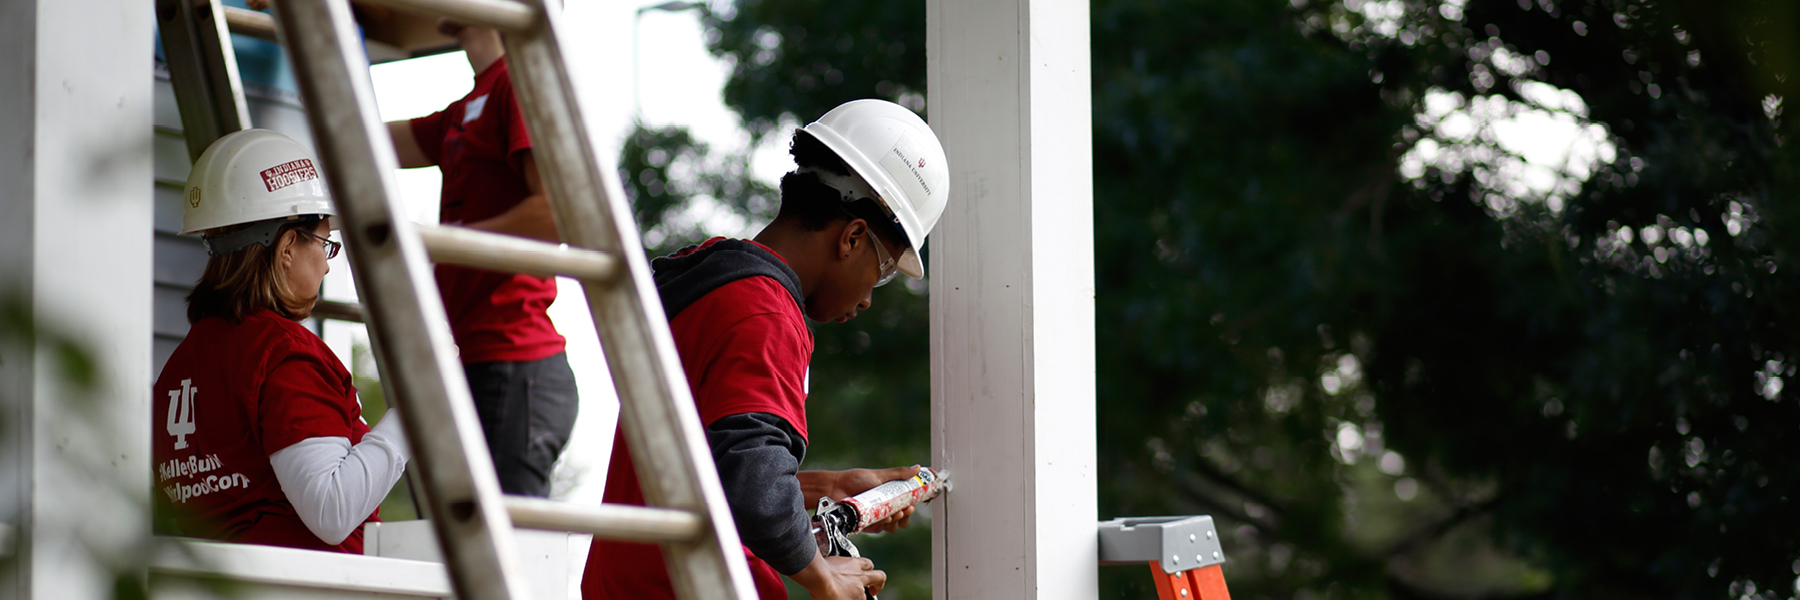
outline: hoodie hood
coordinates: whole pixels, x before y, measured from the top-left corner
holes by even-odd
[[[804,312],[804,300],[797,275],[780,256],[761,244],[747,240],[714,238],[699,245],[687,247],[671,255],[651,260],[653,279],[669,320],[673,320],[681,311],[715,289],[745,278],[761,276],[773,279],[789,292],[797,307]]]

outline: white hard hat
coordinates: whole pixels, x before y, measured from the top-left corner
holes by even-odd
[[[228,134],[213,142],[195,163],[187,181],[183,207],[182,234],[210,233],[214,230],[242,224],[271,221],[273,226],[208,236],[208,250],[215,255],[229,254],[251,243],[270,243],[280,224],[290,220],[334,216],[335,211],[310,152],[297,141],[271,130],[249,129]]]
[[[942,145],[924,120],[908,109],[889,101],[866,99],[843,103],[803,129],[829,148],[873,188],[879,201],[891,212],[908,239],[908,246],[898,260],[899,270],[914,278],[923,278],[924,269],[917,251],[939,219],[947,203],[949,188],[948,166]]]

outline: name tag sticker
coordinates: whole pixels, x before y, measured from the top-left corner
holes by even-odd
[[[462,124],[466,124],[480,117],[484,109],[489,96],[485,94],[470,100],[465,105],[465,113],[462,120]]]

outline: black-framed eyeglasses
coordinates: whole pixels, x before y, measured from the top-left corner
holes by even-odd
[[[334,259],[339,253],[343,244],[304,230],[296,229],[296,231],[300,233],[321,241],[326,254],[327,260]]]

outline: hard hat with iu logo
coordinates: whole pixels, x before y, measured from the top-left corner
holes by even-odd
[[[312,156],[306,147],[284,135],[270,130],[250,129],[225,135],[212,143],[196,162],[187,180],[181,234],[205,234],[209,254],[216,256],[229,254],[253,243],[271,244],[281,225],[294,220],[315,220],[336,214]]]
[[[947,203],[949,191],[949,174],[943,146],[924,120],[908,109],[889,101],[866,99],[848,102],[833,109],[803,129],[836,154],[877,193],[877,200],[890,212],[906,237],[907,247],[898,261],[899,270],[914,278],[924,277],[923,266],[917,251],[939,219]]]

